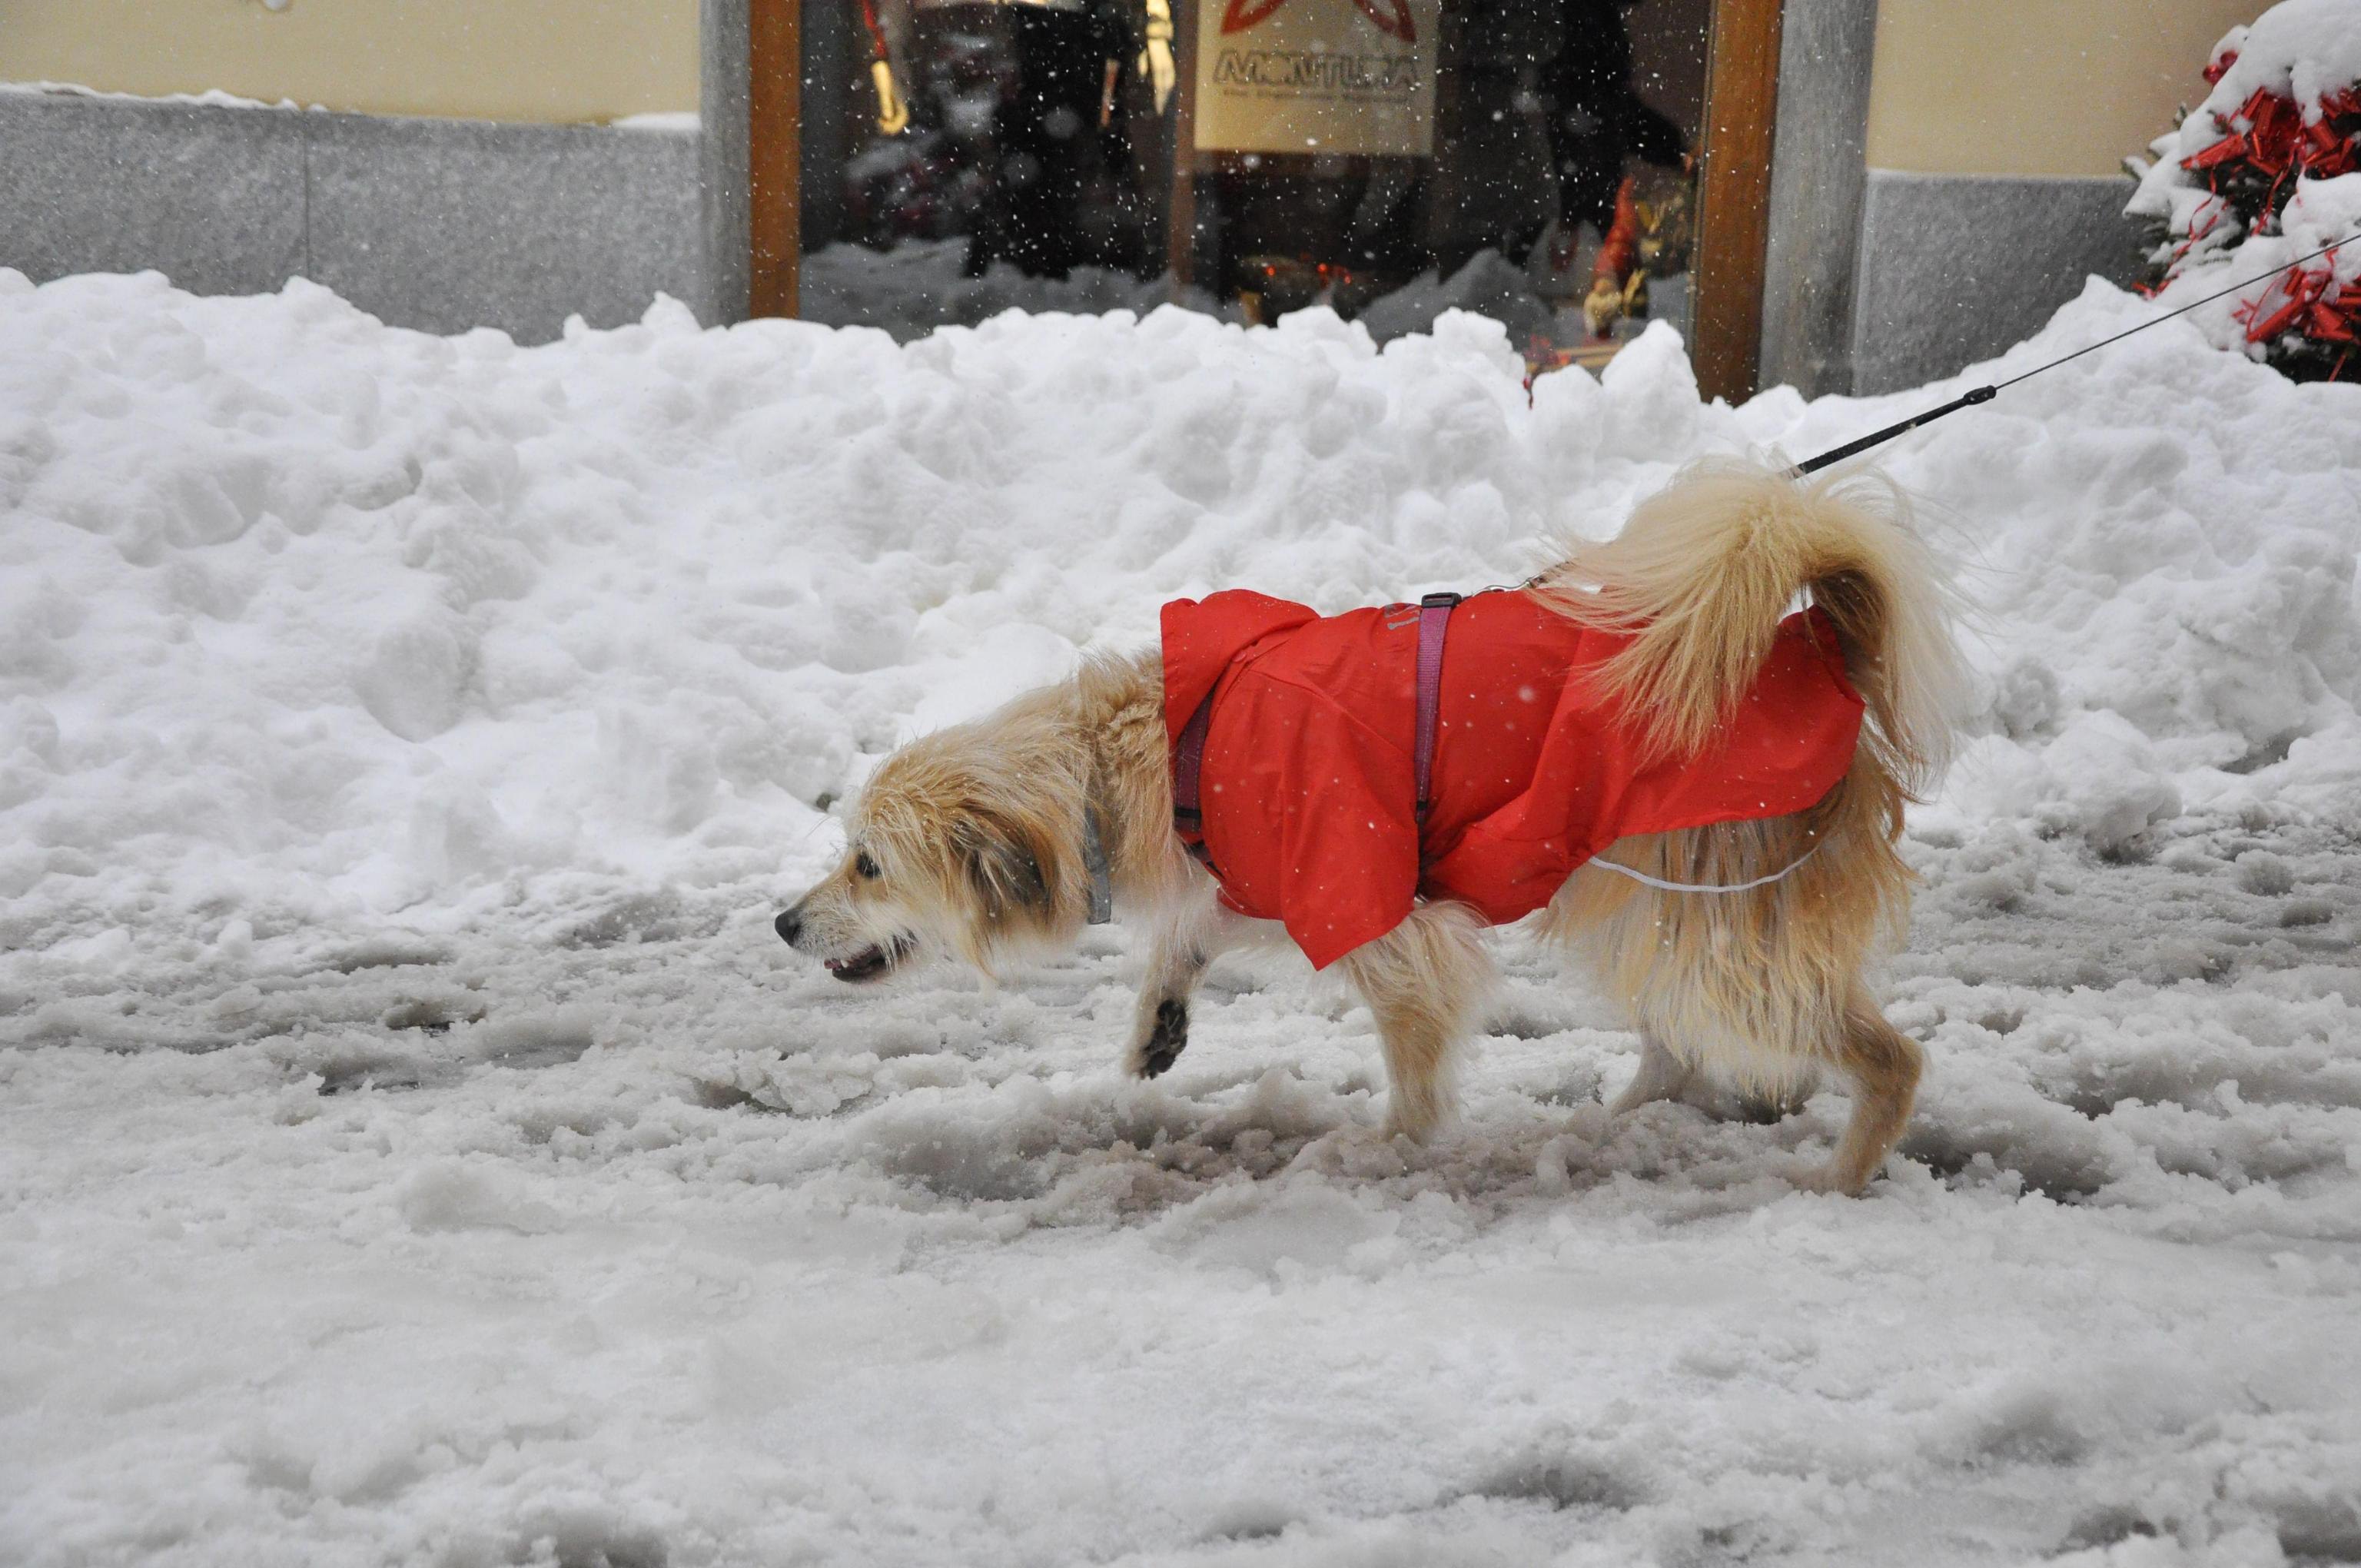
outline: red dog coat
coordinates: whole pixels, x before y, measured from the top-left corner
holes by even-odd
[[[1399,605],[1323,618],[1306,607],[1239,589],[1166,604],[1161,614],[1167,739],[1175,748],[1198,707],[1213,696],[1200,776],[1203,841],[1226,905],[1251,916],[1280,920],[1316,969],[1395,927],[1420,896],[1465,902],[1492,923],[1509,923],[1543,905],[1576,868],[1620,837],[1792,814],[1820,801],[1850,767],[1863,706],[1844,674],[1832,625],[1817,610],[1786,618],[1757,682],[1711,749],[1684,762],[1646,762],[1619,705],[1575,676],[1619,652],[1629,638],[1580,627],[1521,590],[1485,591],[1458,604],[1444,645],[1431,808],[1422,846],[1413,802],[1418,607]]]

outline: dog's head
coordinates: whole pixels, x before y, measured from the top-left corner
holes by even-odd
[[[1017,946],[1039,946],[1071,930],[1078,897],[1069,883],[1075,861],[1041,781],[963,727],[915,741],[880,765],[851,814],[845,857],[829,875],[775,920],[778,934],[797,950],[821,959],[830,973],[846,981],[869,981],[946,949],[989,974],[994,956]]]

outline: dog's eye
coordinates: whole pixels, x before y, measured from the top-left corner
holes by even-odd
[[[864,879],[876,880],[881,874],[879,867],[865,850],[856,855],[855,865],[856,872]]]

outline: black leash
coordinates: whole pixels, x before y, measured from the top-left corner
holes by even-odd
[[[2233,293],[2272,280],[2295,268],[2361,238],[2359,230],[2259,277],[2246,280],[1997,384],[1976,387],[1953,400],[1795,465],[1798,474],[1807,475],[1902,435],[1961,409],[1991,401],[2003,389]]]

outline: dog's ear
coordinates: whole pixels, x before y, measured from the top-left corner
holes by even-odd
[[[979,894],[987,917],[997,922],[1020,915],[1044,919],[1054,913],[1054,900],[1040,850],[1019,824],[977,813],[963,819],[956,835],[969,874]]]

